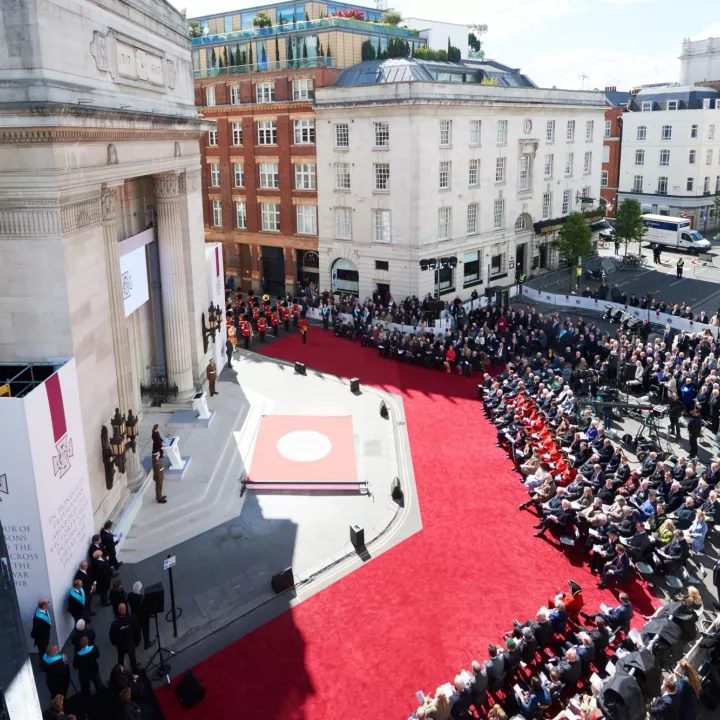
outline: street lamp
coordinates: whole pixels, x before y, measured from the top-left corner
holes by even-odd
[[[204,352],[207,353],[210,336],[215,342],[215,336],[219,329],[220,324],[222,320],[222,309],[218,306],[214,306],[212,302],[211,302],[208,308],[208,324],[206,324],[205,313],[201,313],[202,332],[204,347]]]
[[[112,430],[112,436],[109,435],[107,426],[103,425],[101,429],[101,442],[103,462],[105,469],[107,489],[111,489],[114,483],[114,474],[116,468],[123,475],[126,470],[126,452],[131,449],[134,454],[136,450],[136,440],[138,433],[138,418],[133,414],[131,408],[128,412],[127,418],[120,414],[119,408],[116,408],[115,413],[110,422]]]

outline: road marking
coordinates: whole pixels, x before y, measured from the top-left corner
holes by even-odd
[[[671,287],[680,283],[684,281],[682,280],[685,280],[685,278],[682,278],[673,283],[669,283],[671,284],[669,286]]]

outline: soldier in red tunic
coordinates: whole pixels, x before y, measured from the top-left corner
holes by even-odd
[[[284,324],[285,330],[288,333],[290,329],[290,311],[286,304],[282,309],[282,316]]]
[[[295,304],[292,305],[292,312],[293,324],[296,328],[298,326],[299,312],[299,305],[295,303]]]
[[[252,309],[252,313],[253,321],[255,327],[259,332],[259,325],[260,311],[258,306],[254,305]]]
[[[300,331],[302,336],[303,344],[307,344],[307,335],[308,323],[304,315],[300,322]]]
[[[279,321],[279,317],[277,311],[272,311],[270,318],[271,322],[274,336],[277,337],[278,333]]]
[[[243,339],[245,349],[248,350],[250,341],[251,330],[250,323],[243,319],[240,324],[241,332]]]
[[[264,316],[259,316],[257,323],[258,331],[260,335],[260,339],[261,345],[265,340],[265,333],[267,329],[267,325],[266,320]]]

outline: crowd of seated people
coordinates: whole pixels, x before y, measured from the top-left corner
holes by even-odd
[[[501,642],[488,645],[488,658],[484,661],[472,660],[469,670],[462,670],[451,682],[439,687],[431,697],[423,697],[423,704],[411,715],[412,719],[447,720],[451,718],[469,718],[480,714],[499,720],[515,717],[530,720],[541,717],[589,720],[596,717],[597,701],[590,680],[592,673],[604,674],[607,661],[627,635],[633,615],[632,605],[628,597],[622,592],[618,606],[605,608],[592,615],[583,614],[584,623],[579,619],[583,605],[581,589],[574,581],[568,581],[568,591],[550,598],[551,611],[544,606],[538,610],[535,617],[523,623],[513,620],[513,629],[505,633]]]
[[[702,552],[708,531],[720,514],[720,505],[716,489],[720,468],[717,462],[700,472],[683,457],[664,463],[652,451],[637,469],[632,470],[627,457],[606,435],[603,423],[593,418],[591,409],[577,417],[575,395],[569,386],[556,383],[551,375],[526,367],[508,367],[499,377],[486,379],[483,400],[486,412],[497,427],[498,445],[506,448],[513,458],[529,497],[519,508],[534,508],[538,515],[537,536],[554,535],[566,545],[574,545],[587,555],[591,570],[600,575],[600,586],[629,579],[637,562],[649,567],[648,574],[674,574],[684,567],[692,552]]]

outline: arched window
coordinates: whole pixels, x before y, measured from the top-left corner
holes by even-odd
[[[522,214],[518,216],[518,217],[515,223],[515,230],[520,231],[527,230],[529,226],[527,216],[526,214]]]

